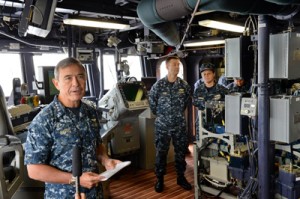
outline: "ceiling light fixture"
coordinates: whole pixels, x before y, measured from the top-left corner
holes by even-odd
[[[184,47],[193,47],[208,46],[216,45],[225,44],[225,40],[223,39],[218,39],[214,40],[203,40],[187,41],[184,43],[183,44]]]
[[[85,18],[65,18],[63,21],[64,24],[69,25],[81,26],[90,27],[100,28],[111,29],[129,29],[131,25],[125,24],[109,21],[101,21],[97,19]]]
[[[212,28],[224,30],[234,32],[242,33],[245,29],[244,27],[239,25],[235,25],[230,23],[223,22],[211,20],[203,20],[198,22],[198,24],[201,26]]]

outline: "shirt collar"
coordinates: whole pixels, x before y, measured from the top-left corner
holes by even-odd
[[[178,84],[180,80],[179,77],[177,77],[175,82],[173,82],[174,84]],[[172,82],[170,82],[168,80],[167,74],[164,78],[165,82],[170,83]]]
[[[54,102],[54,106],[57,112],[57,117],[62,117],[63,115],[67,114],[66,109],[66,107],[58,100],[57,95],[54,97],[53,104]],[[84,111],[83,111],[85,107],[84,108],[85,104],[86,103],[81,102],[79,113],[79,117],[82,113],[83,114]]]

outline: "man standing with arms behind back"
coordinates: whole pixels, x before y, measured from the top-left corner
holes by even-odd
[[[185,155],[188,144],[188,139],[186,131],[186,124],[184,112],[187,106],[189,98],[191,94],[191,89],[187,82],[177,76],[179,72],[180,60],[177,56],[173,56],[166,59],[166,67],[168,72],[167,76],[157,81],[152,87],[149,96],[150,107],[153,113],[157,116],[155,122],[155,141],[156,153],[155,172],[157,179],[155,186],[155,192],[162,192],[164,188],[164,176],[166,173],[167,156],[171,138],[173,143],[175,154],[175,164],[177,175],[177,184],[187,190],[191,190],[192,188],[191,184],[187,182],[184,174],[186,167]]]

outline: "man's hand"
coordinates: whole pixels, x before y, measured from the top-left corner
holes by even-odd
[[[106,170],[114,169],[117,164],[121,162],[120,160],[114,159],[107,159],[103,162],[103,166],[107,169]]]
[[[91,172],[85,172],[81,175],[80,180],[80,185],[83,187],[90,189],[93,187],[97,187],[101,179],[101,176],[100,178],[99,174]]]
[[[116,165],[122,161],[114,159],[109,158],[107,154],[106,147],[105,148],[104,144],[100,144],[98,148],[97,149],[97,158],[100,163],[107,169],[105,170],[109,170],[115,168]]]

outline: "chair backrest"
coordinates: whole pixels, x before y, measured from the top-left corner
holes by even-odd
[[[13,127],[10,119],[7,107],[4,93],[0,84],[0,136],[3,135],[14,135]]]
[[[14,134],[12,125],[7,108],[5,97],[2,88],[0,84],[0,137],[1,141],[0,150],[0,199],[12,198],[12,197],[16,192],[22,183],[23,182],[24,166],[24,153],[22,145],[20,140]]]

